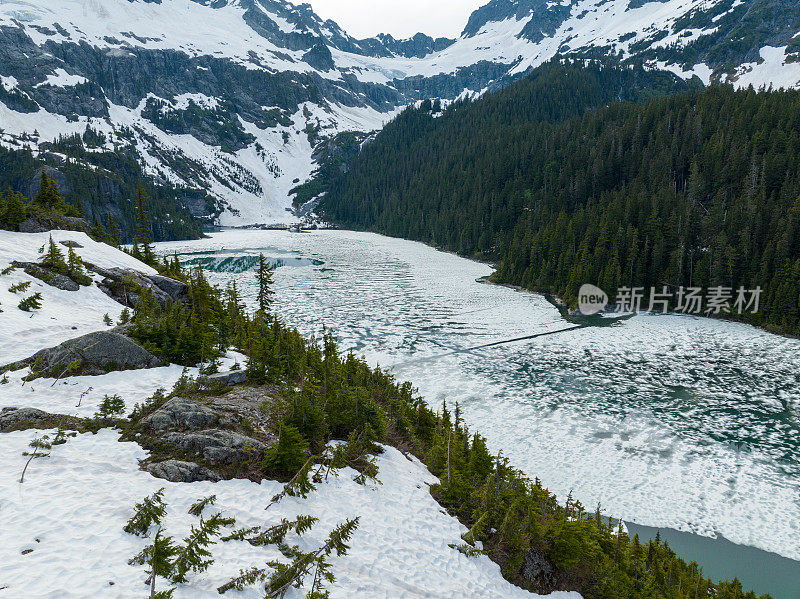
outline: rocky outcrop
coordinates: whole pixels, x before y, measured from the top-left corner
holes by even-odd
[[[35,429],[48,429],[56,427],[81,429],[81,420],[71,416],[59,414],[53,414],[34,408],[25,408],[8,407],[0,409],[0,433],[22,430]]]
[[[262,409],[265,401],[274,390],[270,387],[248,387],[238,386],[217,396],[173,397],[132,425],[125,435],[126,439],[135,441],[150,451],[150,458],[142,463],[142,468],[155,476],[178,482],[193,482],[197,480],[219,480],[225,478],[249,476],[250,464],[260,461],[276,441],[270,427],[269,413]]]
[[[193,430],[212,427],[217,424],[231,424],[231,419],[208,406],[192,400],[177,397],[171,399],[160,408],[142,420],[140,424],[149,429],[155,431],[167,431],[179,428]]]
[[[35,263],[29,262],[15,262],[12,263],[18,267],[23,269],[27,274],[36,278],[48,284],[61,290],[70,291],[79,291],[80,285],[67,276],[59,273],[54,272]]]
[[[169,301],[176,301],[183,302],[188,301],[188,285],[175,279],[159,275],[146,275],[135,270],[116,267],[110,268],[103,268],[93,265],[87,265],[89,269],[103,277],[103,281],[97,286],[105,293],[121,304],[133,307],[138,301],[143,288],[149,288],[153,293],[155,299],[163,308]]]
[[[227,465],[247,460],[254,456],[263,455],[267,448],[265,444],[251,437],[227,430],[211,429],[197,432],[171,432],[161,437],[162,441],[180,448],[200,455],[204,460],[213,464]]]
[[[57,219],[36,217],[25,219],[19,226],[19,232],[28,233],[36,233],[47,232],[53,230],[62,230],[81,231],[89,235],[91,228],[86,220],[76,217],[61,217]]]
[[[60,377],[68,372],[72,375],[100,375],[111,371],[150,368],[158,367],[163,365],[159,359],[127,337],[111,331],[100,331],[69,340],[55,347],[42,350],[30,357],[15,364],[15,368],[30,366],[35,368],[34,376]]]
[[[525,584],[525,588],[532,588],[538,591],[545,592],[549,592],[553,587],[555,580],[555,568],[543,552],[536,549],[532,549],[525,555],[521,572],[521,576]]]
[[[146,465],[145,470],[154,476],[172,482],[188,482],[208,481],[217,482],[222,478],[211,470],[194,463],[173,459],[169,459],[162,462],[152,463]]]
[[[213,381],[219,381],[223,383],[227,386],[233,386],[241,384],[245,382],[247,378],[246,373],[242,370],[233,370],[211,375],[208,377]]]

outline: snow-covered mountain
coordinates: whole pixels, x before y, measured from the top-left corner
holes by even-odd
[[[622,61],[640,60],[687,78],[728,81],[738,85],[800,87],[800,6],[789,0],[493,0],[473,13],[458,40],[418,35],[404,41],[385,35],[358,41],[332,21],[320,19],[307,4],[296,5],[278,0],[4,0],[0,5],[0,144],[9,148],[28,147],[39,153],[61,135],[83,134],[89,127],[104,134],[88,151],[99,153],[126,149],[138,157],[148,173],[165,184],[192,189],[196,213],[205,210],[197,195],[212,197],[222,208],[221,225],[291,221],[289,191],[312,173],[314,147],[325,138],[346,130],[368,131],[382,127],[405,104],[428,97],[450,99],[496,88],[556,55],[613,56]],[[66,160],[51,148],[48,159]]]

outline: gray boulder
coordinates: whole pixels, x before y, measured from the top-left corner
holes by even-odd
[[[77,425],[78,419],[70,416],[49,413],[35,408],[25,408],[7,407],[0,410],[0,433],[19,430],[52,428],[56,426],[73,427]]]
[[[181,281],[160,275],[147,275],[148,280],[159,289],[170,297],[174,301],[181,301],[188,298],[188,285]]]
[[[146,465],[146,471],[150,472],[153,476],[173,482],[186,482],[209,481],[216,482],[222,479],[214,472],[195,463],[172,459],[165,461]]]
[[[40,217],[31,217],[19,224],[19,232],[30,233],[37,233],[46,232],[52,230],[66,230],[81,231],[90,234],[91,228],[86,220],[78,217],[42,218]]]
[[[228,386],[233,386],[244,383],[246,380],[246,373],[242,370],[231,370],[233,371],[224,372],[211,375],[208,378],[214,381],[221,381]]]
[[[184,301],[188,299],[188,285],[180,281],[159,275],[146,275],[134,270],[115,267],[109,268],[103,268],[90,264],[90,269],[103,277],[102,285],[98,285],[102,291],[120,303],[127,306],[134,306],[139,298],[141,288],[148,288],[152,290],[154,298],[163,307],[170,301]]]
[[[217,412],[206,406],[180,397],[176,397],[170,400],[149,416],[142,420],[142,425],[154,431],[163,431],[177,428],[194,430],[204,428],[209,428],[216,424],[227,424],[226,419],[221,417]]]
[[[530,549],[524,558],[521,574],[523,579],[528,585],[541,592],[549,592],[555,581],[555,569],[553,565],[547,558],[543,552],[536,549]]]
[[[42,267],[37,264],[29,262],[16,262],[15,260],[14,265],[21,268],[28,274],[48,284],[61,290],[70,291],[79,291],[80,285],[65,275],[59,274]]]
[[[39,351],[31,357],[16,364],[17,367],[30,366],[38,362],[44,366],[37,371],[38,376],[49,376],[54,377],[63,376],[71,363],[76,364],[68,370],[70,375],[100,375],[112,371],[151,368],[162,366],[162,361],[127,337],[110,331],[100,331],[69,340],[55,347]]]
[[[232,431],[216,429],[211,429],[198,432],[191,432],[185,433],[177,432],[169,433],[161,437],[162,441],[188,451],[196,452],[209,462],[216,464],[230,464],[247,459],[247,452],[242,451],[246,448],[250,448],[260,455],[266,451],[267,447],[258,440]]]

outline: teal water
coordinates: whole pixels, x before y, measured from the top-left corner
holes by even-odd
[[[626,523],[630,535],[639,534],[641,540],[654,539],[658,532],[662,540],[668,543],[675,552],[687,562],[695,561],[702,565],[704,576],[714,580],[727,579],[737,576],[745,589],[752,589],[760,594],[769,594],[775,599],[800,599],[800,562],[758,549],[735,544],[722,537],[714,539],[670,529],[659,529],[630,523]]]

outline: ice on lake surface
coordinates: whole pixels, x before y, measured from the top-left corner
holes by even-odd
[[[285,320],[307,333],[318,333],[324,325],[334,328],[341,345],[413,382],[431,405],[460,403],[467,423],[532,477],[537,476],[562,498],[571,490],[591,510],[599,501],[606,512],[645,525],[673,528],[709,536],[719,536],[800,560],[800,433],[798,399],[800,387],[800,341],[775,336],[745,325],[686,316],[641,315],[614,326],[590,328],[464,353],[452,351],[564,327],[560,314],[542,297],[475,281],[491,273],[492,268],[412,242],[347,231],[319,231],[300,234],[278,231],[222,231],[205,240],[159,244],[159,251],[184,253],[189,257],[246,254],[257,255],[259,247],[271,258],[301,257],[310,263],[276,270],[277,310]],[[249,303],[255,303],[255,281],[251,272],[208,272],[210,281],[222,285],[235,278]]]

